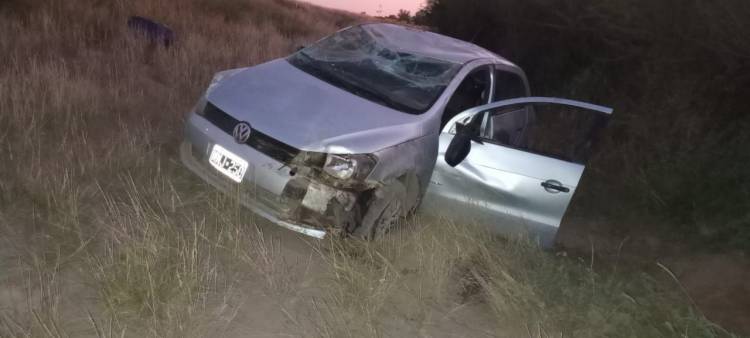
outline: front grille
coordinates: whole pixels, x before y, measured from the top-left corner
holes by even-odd
[[[299,150],[291,146],[277,140],[253,128],[251,135],[246,144],[260,152],[282,163],[288,163],[299,154]],[[240,121],[231,116],[209,102],[204,109],[203,113],[203,117],[216,126],[231,136],[234,128]]]

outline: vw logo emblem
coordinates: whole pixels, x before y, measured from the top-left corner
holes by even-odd
[[[252,132],[252,129],[249,123],[245,122],[240,122],[234,127],[233,132],[233,137],[237,143],[243,144],[247,142]]]

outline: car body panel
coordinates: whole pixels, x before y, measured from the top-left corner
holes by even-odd
[[[295,231],[320,238],[327,234],[352,231],[351,225],[378,196],[378,190],[396,182],[406,187],[405,210],[413,210],[425,196],[425,211],[432,212],[431,202],[441,199],[468,213],[466,220],[479,219],[518,230],[544,233],[545,242],[553,236],[569,200],[539,194],[539,181],[553,177],[572,190],[577,186],[583,166],[511,149],[497,149],[492,144],[476,145],[469,159],[456,168],[448,167],[442,159],[452,135],[448,134],[449,126],[493,104],[470,109],[455,116],[441,134],[441,117],[451,97],[467,75],[479,68],[490,66],[517,74],[521,78],[528,93],[528,83],[522,70],[507,60],[472,44],[436,34],[389,24],[380,24],[373,27],[382,42],[394,48],[461,63],[461,67],[429,109],[420,114],[408,114],[368,100],[324,81],[292,65],[284,58],[251,67],[218,73],[202,99],[232,118],[230,123],[247,122],[255,130],[297,150],[290,161],[281,160],[250,145],[236,143],[230,128],[220,127],[198,111],[190,114],[186,121],[185,140],[180,149],[181,158],[187,168],[221,191],[239,197],[241,202],[262,217]],[[378,160],[372,170],[362,182],[340,181],[321,175],[319,169],[309,165],[302,159],[307,153],[340,154],[367,154]],[[216,143],[249,163],[246,174],[239,184],[230,181],[209,165],[208,159]],[[532,98],[553,101],[558,99]]]
[[[422,55],[434,58],[463,64],[476,59],[487,58],[496,59],[501,63],[513,65],[511,62],[500,56],[474,44],[442,35],[412,27],[408,27],[392,24],[364,24],[370,31],[374,33],[379,42],[393,49]]]
[[[370,153],[424,134],[420,117],[403,113],[359,97],[325,82],[296,68],[283,59],[279,59],[240,71],[216,86],[207,97],[210,102],[240,121],[247,121],[254,128],[300,150],[339,153]]]
[[[425,208],[436,210],[490,226],[492,230],[505,235],[530,235],[546,247],[551,246],[558,228],[584,171],[584,165],[565,161],[496,144],[472,142],[471,150],[466,159],[455,167],[449,166],[444,160],[446,150],[454,136],[450,133],[455,123],[491,109],[527,103],[539,104],[566,105],[608,115],[612,113],[611,108],[565,99],[541,97],[529,97],[500,101],[473,108],[457,115],[446,125],[439,137],[439,149],[438,158],[424,202]],[[542,182],[554,182],[567,189],[568,193],[550,190],[542,186]]]
[[[434,210],[446,215],[489,226],[493,231],[507,236],[528,235],[539,240],[543,246],[551,245],[560,223],[570,201],[572,193],[548,194],[539,184],[552,178],[559,180],[571,191],[575,191],[584,169],[582,165],[574,164],[488,143],[482,144],[472,144],[471,154],[465,160],[454,168],[444,162],[445,151],[454,135],[441,134],[439,138],[439,148],[438,157],[423,205],[426,210]]]
[[[275,160],[249,147],[235,143],[232,137],[198,115],[192,114],[187,120],[185,132],[186,138],[190,142],[183,142],[180,148],[180,154],[181,160],[186,167],[214,187],[231,195],[237,196],[241,203],[263,218],[289,229],[316,238],[322,238],[326,236],[326,231],[284,219],[283,202],[280,198],[284,188],[291,180],[290,168],[283,166]],[[220,144],[233,153],[242,157],[250,163],[242,183],[238,184],[231,182],[208,165],[208,157],[214,144]]]

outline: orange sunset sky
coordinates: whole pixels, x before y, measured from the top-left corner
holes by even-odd
[[[378,10],[382,9],[382,15],[396,14],[400,8],[408,10],[413,14],[422,6],[425,1],[423,0],[305,0],[308,2],[327,7],[341,9],[357,13],[365,12],[369,15],[379,15]]]

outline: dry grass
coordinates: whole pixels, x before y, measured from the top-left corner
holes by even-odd
[[[202,336],[231,320],[233,309],[224,301],[232,298],[239,265],[266,277],[269,288],[282,292],[288,289],[274,255],[280,247],[239,221],[244,214],[233,200],[206,191],[176,164],[174,153],[181,134],[181,120],[212,74],[218,70],[252,65],[285,55],[299,45],[311,42],[357,18],[292,2],[267,0],[238,1],[164,1],[60,2],[6,2],[0,4],[1,60],[6,67],[0,68],[0,157],[5,161],[0,168],[0,200],[4,245],[0,252],[6,272],[0,277],[8,291],[0,300],[0,336],[78,336],[83,329],[98,336],[142,335],[159,336]],[[127,32],[125,23],[130,15],[144,15],[165,22],[177,32],[177,43],[170,49],[152,46]],[[73,307],[76,298],[87,300]]]
[[[634,332],[676,336],[714,336],[715,330],[676,298],[664,297],[644,304],[634,295],[623,297],[620,279],[604,279],[571,261],[551,258],[524,242],[501,242],[469,226],[445,221],[409,220],[414,224],[385,241],[366,243],[351,241],[325,241],[311,244],[309,261],[290,260],[283,241],[264,232],[234,198],[216,193],[184,170],[175,158],[183,116],[215,71],[260,63],[282,55],[360,18],[286,0],[114,1],[105,2],[17,1],[0,3],[0,63],[8,66],[0,68],[0,160],[0,333],[1,337],[146,336],[163,337],[257,335],[257,326],[243,332],[237,316],[269,318],[265,312],[276,311],[273,317],[286,331],[269,334],[330,337],[359,336],[545,336],[563,333],[576,336],[627,335]],[[124,30],[128,15],[147,15],[170,25],[177,33],[177,43],[170,49],[150,46]],[[270,299],[271,307],[243,303],[243,299]],[[658,289],[640,288],[643,297],[661,295]],[[616,331],[629,325],[657,331]],[[320,273],[311,272],[316,264],[323,266]],[[653,310],[674,307],[669,314]],[[251,298],[258,289],[264,298]]]
[[[595,271],[589,261],[552,256],[527,239],[499,239],[476,227],[444,220],[417,220],[410,229],[373,243],[351,242],[331,242],[324,244],[321,253],[332,267],[323,298],[317,300],[317,328],[321,337],[451,336],[488,337],[728,337],[733,335],[707,321],[700,312],[690,306],[677,284],[660,282],[651,276],[664,277],[663,271],[617,273],[605,270]]]

